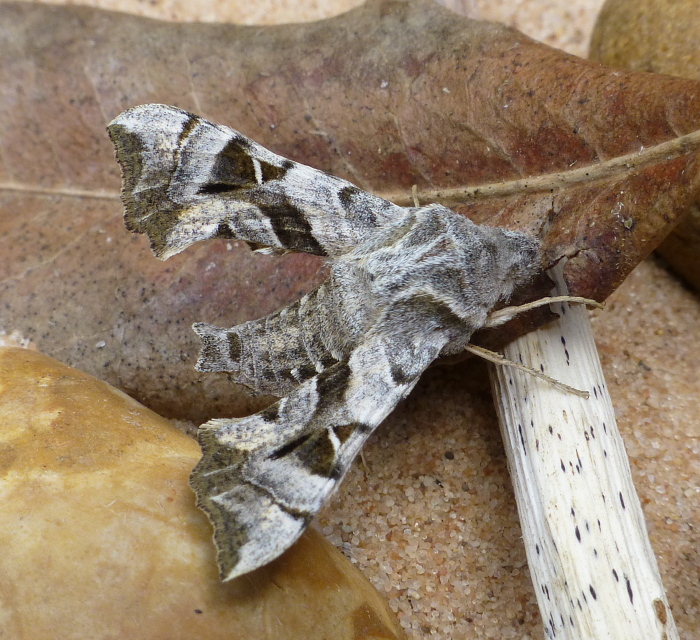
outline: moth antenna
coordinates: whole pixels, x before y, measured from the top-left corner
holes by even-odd
[[[464,349],[467,351],[497,365],[512,367],[528,373],[547,382],[560,389],[586,399],[590,396],[589,392],[577,389],[553,378],[533,368],[513,361],[498,353],[469,343]]]
[[[563,302],[584,304],[587,306],[600,309],[604,308],[604,304],[591,299],[581,297],[564,295],[564,296],[545,297],[526,304],[515,306],[510,306],[490,313],[483,326],[485,328],[491,328],[499,326],[507,322],[516,316],[522,313],[538,307],[554,303]]]

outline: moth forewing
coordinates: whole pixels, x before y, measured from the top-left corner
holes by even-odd
[[[199,432],[204,456],[193,472],[190,482],[197,496],[197,503],[207,514],[214,527],[221,578],[227,580],[272,561],[296,540],[340,482],[365,441],[384,418],[413,387],[425,366],[416,365],[404,383],[396,385],[382,336],[373,335],[359,345],[348,363],[340,363],[302,384],[287,397],[262,412],[237,421],[215,420]],[[443,341],[431,340],[420,346],[428,352],[418,362],[429,363],[439,352]],[[379,360],[374,365],[369,371],[364,369],[366,362]],[[311,406],[308,398],[317,399]]]
[[[123,177],[122,199],[126,208],[126,223],[131,231],[148,234],[157,257],[166,258],[201,240],[219,237],[241,239],[256,247],[269,247],[278,251],[300,251],[319,255],[336,256],[351,250],[376,228],[402,214],[403,208],[359,189],[346,181],[274,154],[237,131],[210,122],[188,112],[167,105],[151,104],[131,108],[113,120],[107,128],[115,146]]]

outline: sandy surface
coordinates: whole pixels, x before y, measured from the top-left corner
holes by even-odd
[[[385,593],[411,639],[541,638],[543,633],[524,553],[513,494],[483,364],[469,363],[452,368],[428,371],[409,400],[384,423],[365,449],[366,467],[357,462],[330,506],[323,512],[318,526]],[[594,330],[651,537],[681,636],[690,639],[700,624],[700,457],[700,400],[697,393],[700,374],[700,302],[658,262],[651,259],[640,266],[610,300],[605,310],[593,313]],[[508,22],[535,38],[583,56],[601,0],[466,0],[452,1],[470,15]],[[317,19],[357,6],[356,0],[338,0],[286,2],[258,0],[252,9],[237,0],[199,2],[105,0],[88,4],[166,18],[268,23]]]

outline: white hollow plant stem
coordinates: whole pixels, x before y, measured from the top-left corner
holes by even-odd
[[[560,319],[511,343],[504,351],[505,357],[531,366],[564,383],[591,392],[587,400],[510,367],[489,365],[491,380],[519,512],[528,561],[547,638],[559,640],[676,640],[678,636],[647,533],[643,514],[632,480],[628,459],[617,425],[593,338],[587,310],[582,305],[552,304]],[[553,296],[567,294],[560,272],[553,273],[558,282]]]

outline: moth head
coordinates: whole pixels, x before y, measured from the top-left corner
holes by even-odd
[[[530,282],[541,269],[541,260],[540,243],[537,239],[519,232],[498,229],[499,258],[498,263],[500,290],[498,300],[507,301],[518,290]]]

